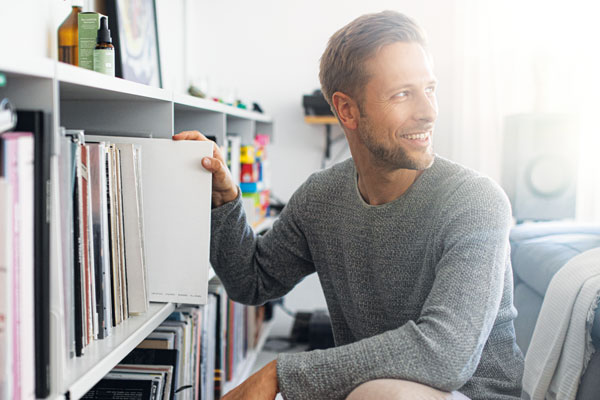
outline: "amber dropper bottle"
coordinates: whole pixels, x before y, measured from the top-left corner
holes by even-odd
[[[58,60],[67,63],[74,65],[78,65],[78,13],[82,12],[82,0],[72,0],[72,9],[69,15],[60,26],[58,30]]]
[[[93,70],[102,73],[115,77],[115,53],[108,25],[107,17],[102,16],[100,20],[100,27],[97,33],[97,44],[93,53]]]

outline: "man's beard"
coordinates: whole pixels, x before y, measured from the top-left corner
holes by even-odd
[[[390,169],[399,169],[422,170],[429,168],[432,164],[434,160],[432,146],[431,144],[416,156],[410,156],[404,148],[399,145],[394,148],[386,147],[385,144],[377,141],[378,133],[373,126],[369,118],[364,115],[362,115],[359,121],[357,132],[366,148],[371,152],[377,162],[380,163]],[[425,129],[418,128],[411,131],[420,131]],[[432,140],[431,134],[429,140]]]

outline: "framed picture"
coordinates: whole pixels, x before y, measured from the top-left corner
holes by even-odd
[[[115,49],[116,76],[132,81],[156,87],[162,87],[160,59],[155,0],[108,0],[106,6],[112,38]]]

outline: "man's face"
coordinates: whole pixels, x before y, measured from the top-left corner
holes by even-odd
[[[363,96],[360,108],[361,112],[357,132],[361,142],[379,162],[391,169],[412,169],[421,170],[429,167],[433,161],[432,136],[438,109],[435,91],[436,85],[430,58],[421,45],[414,43],[397,42],[383,47],[375,56],[366,61],[366,70],[370,78],[364,89]]]

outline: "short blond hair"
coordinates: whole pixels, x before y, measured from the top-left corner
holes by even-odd
[[[371,57],[383,46],[398,42],[414,42],[426,47],[426,39],[424,33],[414,20],[405,15],[395,11],[383,11],[378,13],[368,14],[359,17],[337,31],[329,40],[327,47],[320,60],[320,72],[319,76],[323,94],[330,105],[333,112],[337,115],[332,102],[333,93],[340,91],[352,97],[360,103],[362,99],[360,91],[368,81],[369,77],[364,67],[365,61]]]

